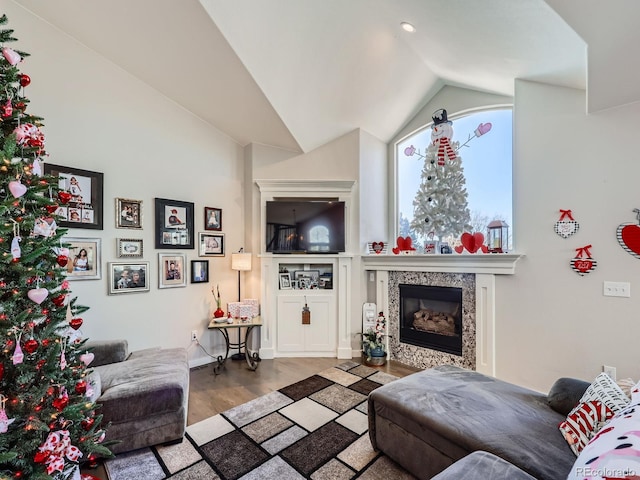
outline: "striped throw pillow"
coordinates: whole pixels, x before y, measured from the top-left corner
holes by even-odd
[[[597,400],[579,404],[573,412],[569,414],[566,420],[560,423],[559,428],[573,452],[577,456],[604,424],[615,415],[606,405]]]

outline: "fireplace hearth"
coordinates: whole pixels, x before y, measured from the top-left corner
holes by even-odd
[[[399,342],[448,353],[462,357],[462,288],[424,285],[399,284],[399,305],[400,309],[399,334]]]

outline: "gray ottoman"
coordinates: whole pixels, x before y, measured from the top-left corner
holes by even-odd
[[[482,451],[476,451],[459,460],[431,479],[434,480],[534,480],[536,479],[517,467],[490,453]]]

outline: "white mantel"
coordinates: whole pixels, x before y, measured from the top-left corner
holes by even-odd
[[[450,273],[499,274],[514,274],[516,262],[524,255],[511,253],[503,254],[444,254],[428,255],[424,254],[418,255],[365,255],[361,257],[362,263],[366,270],[373,270],[392,271],[396,270],[411,271],[445,272]]]
[[[389,272],[394,271],[434,272],[455,273],[470,273],[475,274],[476,282],[476,370],[482,373],[495,376],[495,275],[511,275],[515,273],[516,262],[524,255],[514,253],[496,254],[453,254],[419,255],[365,255],[361,257],[362,267],[365,271],[376,271],[376,303],[381,311],[389,311]]]

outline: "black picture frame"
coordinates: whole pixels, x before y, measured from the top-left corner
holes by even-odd
[[[194,249],[194,203],[160,198],[155,198],[155,249]]]
[[[59,207],[56,211],[56,223],[60,226],[68,228],[94,229],[103,230],[103,189],[104,173],[97,172],[47,163],[44,163],[44,174],[50,176],[57,177],[60,190],[57,200]]]
[[[204,229],[211,231],[222,231],[222,209],[209,207],[204,207]]]
[[[191,260],[191,283],[205,283],[209,282],[209,260]]]

